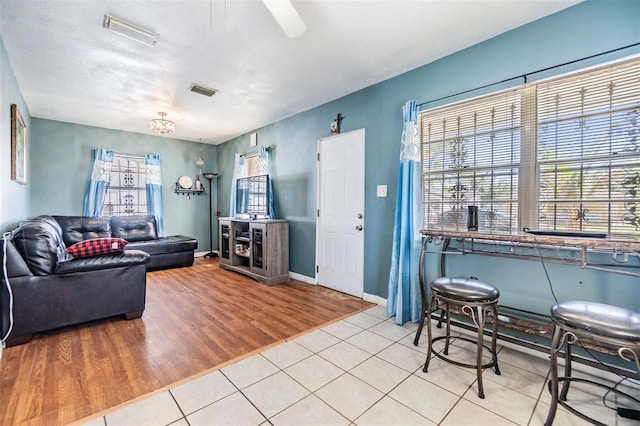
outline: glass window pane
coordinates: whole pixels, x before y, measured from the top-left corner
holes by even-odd
[[[450,106],[436,109],[423,113],[421,121],[423,148],[423,171],[424,175],[423,200],[427,204],[423,210],[425,226],[430,228],[466,230],[467,206],[476,205],[480,206],[479,226],[490,231],[509,231],[517,221],[517,202],[518,168],[520,160],[520,90],[510,90]]]
[[[147,215],[146,198],[146,167],[144,158],[136,156],[131,156],[115,154],[112,167],[110,184],[105,198],[103,214],[108,216],[117,215],[121,216],[128,215]]]
[[[539,184],[538,209],[540,216],[540,227],[555,229],[601,230],[613,234],[638,235],[639,228],[635,213],[636,197],[635,181],[639,175],[638,160],[640,125],[640,82],[637,78],[640,67],[640,60],[574,76],[558,79],[538,86],[538,138]]]

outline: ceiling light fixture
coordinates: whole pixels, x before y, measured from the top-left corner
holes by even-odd
[[[161,118],[159,119],[152,119],[150,122],[150,127],[153,132],[158,133],[163,135],[166,134],[170,134],[175,132],[175,124],[171,121],[164,118],[168,113],[162,112],[158,112]]]
[[[108,14],[105,14],[103,22],[103,27],[126,37],[150,46],[154,46],[158,39],[158,34]]]
[[[210,88],[194,83],[189,88],[190,91],[196,93],[206,96],[210,97],[217,93],[217,90]]]

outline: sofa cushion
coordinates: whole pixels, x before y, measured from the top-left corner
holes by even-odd
[[[127,244],[126,240],[119,238],[108,237],[110,238],[98,238],[81,241],[75,244],[70,247],[66,248],[66,252],[76,257],[87,257],[122,251],[123,251]]]
[[[109,217],[65,216],[52,216],[58,223],[61,229],[64,242],[67,248],[81,241],[86,240],[100,238],[111,237],[111,226]]]
[[[143,241],[129,242],[127,246],[131,249],[135,249],[144,251],[152,255],[163,254],[187,251],[192,251],[197,249],[198,241],[194,238],[181,235],[175,235],[173,236],[164,237],[148,241]]]
[[[148,263],[150,259],[150,255],[142,251],[136,250],[127,250],[99,256],[74,258],[67,261],[59,263],[55,274],[63,274],[99,270],[105,270],[113,268],[117,268],[133,266]]]
[[[111,216],[111,226],[112,236],[125,239],[128,243],[139,241],[154,240],[158,238],[155,216],[149,215],[151,216]]]
[[[19,224],[17,228],[12,232],[12,240],[15,247],[27,264],[32,273],[39,276],[47,275],[52,273],[56,270],[58,263],[69,259],[69,255],[65,251],[65,245],[63,241],[61,228],[55,220],[49,216],[41,216],[27,220]]]

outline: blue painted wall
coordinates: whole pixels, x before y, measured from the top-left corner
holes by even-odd
[[[386,297],[389,269],[402,121],[401,107],[406,100],[414,99],[421,102],[446,96],[592,55],[640,42],[640,1],[607,1],[591,0],[514,30],[404,74],[276,123],[257,129],[259,145],[276,145],[273,155],[275,163],[273,179],[278,216],[290,220],[290,270],[312,278],[315,274],[316,140],[329,134],[329,125],[338,112],[346,117],[342,123],[342,132],[366,128],[365,215],[365,293]],[[465,256],[464,261],[451,259],[448,272],[455,274],[470,274],[494,281],[503,289],[505,303],[546,312],[550,304],[546,279],[537,263],[494,258]],[[579,294],[587,298],[604,297],[609,300],[638,307],[637,279],[581,271],[561,265],[550,265],[552,280],[562,286],[557,296],[565,298]],[[244,135],[218,146],[218,164],[221,171],[219,201],[224,215],[228,214],[229,187],[234,153],[249,152],[249,135]],[[532,76],[529,81],[606,61],[640,51],[635,48]],[[389,185],[389,198],[376,198],[376,187],[379,183]],[[434,271],[435,259],[428,259],[430,274]],[[466,96],[477,96],[479,91]]]
[[[30,186],[17,183],[11,180],[11,143],[10,108],[11,104],[16,104],[28,129],[27,136],[30,140],[30,133],[31,121],[28,109],[22,96],[2,40],[0,40],[0,101],[0,150],[0,231],[4,232],[14,228],[17,223],[28,215],[30,204],[30,195],[29,190]],[[27,168],[27,180],[31,182],[30,170]]]
[[[188,200],[186,196],[174,194],[174,184],[179,176],[190,175],[194,180],[199,171],[195,163],[201,152],[205,162],[204,171],[215,171],[216,151],[214,146],[181,140],[176,140],[157,136],[127,132],[36,118],[31,119],[31,182],[29,186],[32,200],[29,216],[44,214],[59,215],[81,215],[93,158],[92,150],[96,147],[107,148],[119,153],[138,154],[154,153],[161,156],[166,235],[181,234],[197,238],[199,242],[199,251],[209,251],[209,231],[207,219],[209,211],[208,182],[202,178],[208,193],[192,196]]]

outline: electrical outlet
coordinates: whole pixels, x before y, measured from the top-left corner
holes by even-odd
[[[387,197],[387,185],[377,185],[377,197]]]

